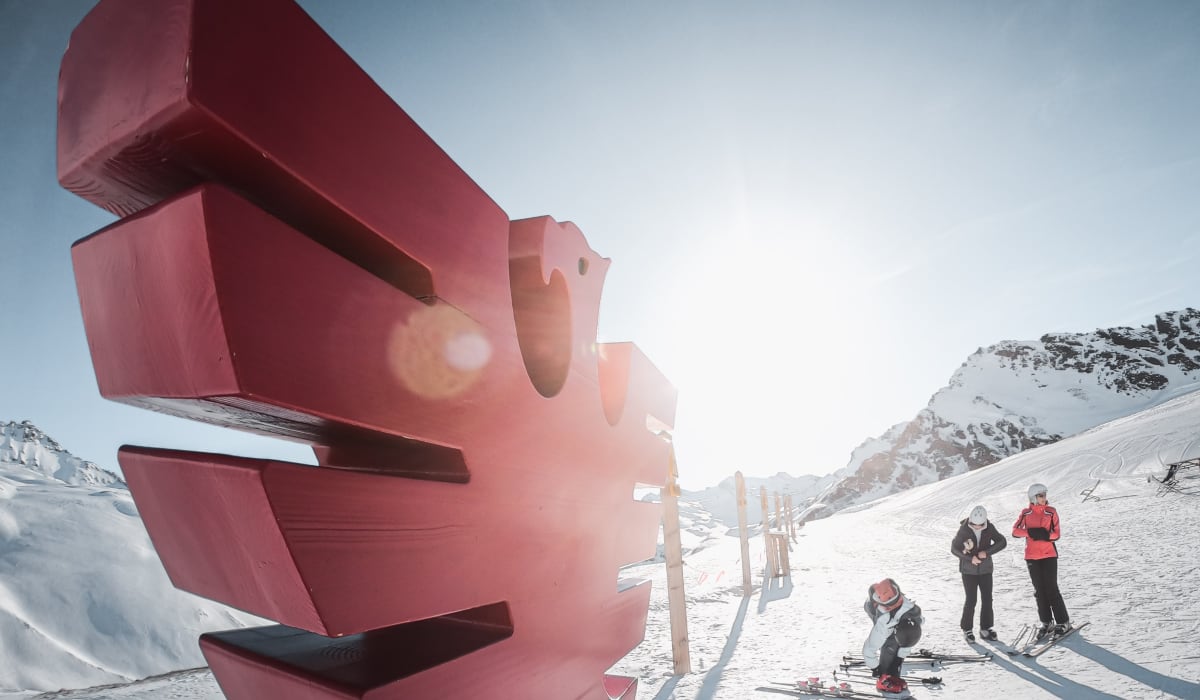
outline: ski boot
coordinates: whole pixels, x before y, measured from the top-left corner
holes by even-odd
[[[882,674],[876,682],[876,688],[880,693],[897,694],[902,694],[907,688],[907,683],[900,677],[887,674]]]

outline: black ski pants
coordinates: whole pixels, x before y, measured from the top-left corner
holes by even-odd
[[[873,676],[885,675],[900,676],[902,672],[902,666],[906,657],[901,654],[902,649],[906,654],[920,641],[922,634],[921,625],[914,619],[905,619],[898,624],[896,630],[888,637],[880,651],[879,657],[880,661],[873,671]]]
[[[1043,559],[1026,560],[1027,566],[1034,589],[1037,603],[1039,619],[1043,624],[1050,624],[1052,620],[1059,624],[1065,624],[1069,622],[1069,615],[1058,586],[1057,577],[1057,557],[1052,557]]]
[[[993,599],[993,577],[991,573],[977,575],[962,573],[962,578],[965,596],[960,625],[961,629],[966,630],[972,629],[977,599],[981,599],[980,622],[980,629],[991,629],[994,624]]]
[[[880,661],[873,676],[884,675],[901,676],[901,667],[905,659],[898,654],[900,646],[894,633],[887,640],[880,651]]]

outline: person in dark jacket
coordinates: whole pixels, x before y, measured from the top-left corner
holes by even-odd
[[[1056,543],[1061,535],[1061,522],[1057,510],[1048,504],[1047,486],[1036,482],[1028,488],[1029,505],[1021,511],[1011,531],[1014,537],[1028,538],[1026,544],[1025,559],[1034,589],[1041,626],[1034,633],[1038,639],[1050,633],[1061,635],[1070,629],[1069,615],[1058,586],[1057,573],[1058,553]],[[1052,629],[1052,621],[1058,623]]]
[[[965,593],[965,598],[960,623],[965,639],[973,644],[976,640],[972,629],[977,598],[981,599],[980,622],[980,637],[994,641],[998,636],[994,629],[993,591],[993,555],[1006,547],[1007,540],[988,519],[988,515],[984,506],[976,505],[967,518],[961,521],[960,527],[951,544],[951,553],[959,559],[959,567]]]
[[[869,587],[864,609],[873,622],[872,629],[863,646],[864,663],[877,679],[876,687],[881,693],[903,694],[908,684],[901,678],[903,661],[921,639],[923,619],[920,607],[912,600],[904,595],[894,580],[887,578]]]

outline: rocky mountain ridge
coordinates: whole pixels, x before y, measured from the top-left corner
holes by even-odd
[[[1004,341],[975,351],[911,421],[893,426],[880,437],[868,439],[855,449],[847,466],[835,473],[838,478],[821,493],[805,517],[820,517],[906,489],[984,467],[1014,454],[1051,443],[1109,421],[1149,408],[1200,386],[1200,310],[1190,308],[1158,314],[1152,325],[1100,329],[1087,333],[1049,333],[1034,341]]]
[[[126,488],[125,483],[121,477],[100,467],[94,463],[74,456],[48,435],[28,420],[18,422],[0,422],[0,461],[20,465],[40,475],[71,485],[107,486]]]

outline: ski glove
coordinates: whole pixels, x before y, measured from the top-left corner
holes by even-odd
[[[1029,528],[1027,531],[1029,538],[1038,541],[1049,541],[1049,531],[1045,528],[1036,527],[1038,528]]]

